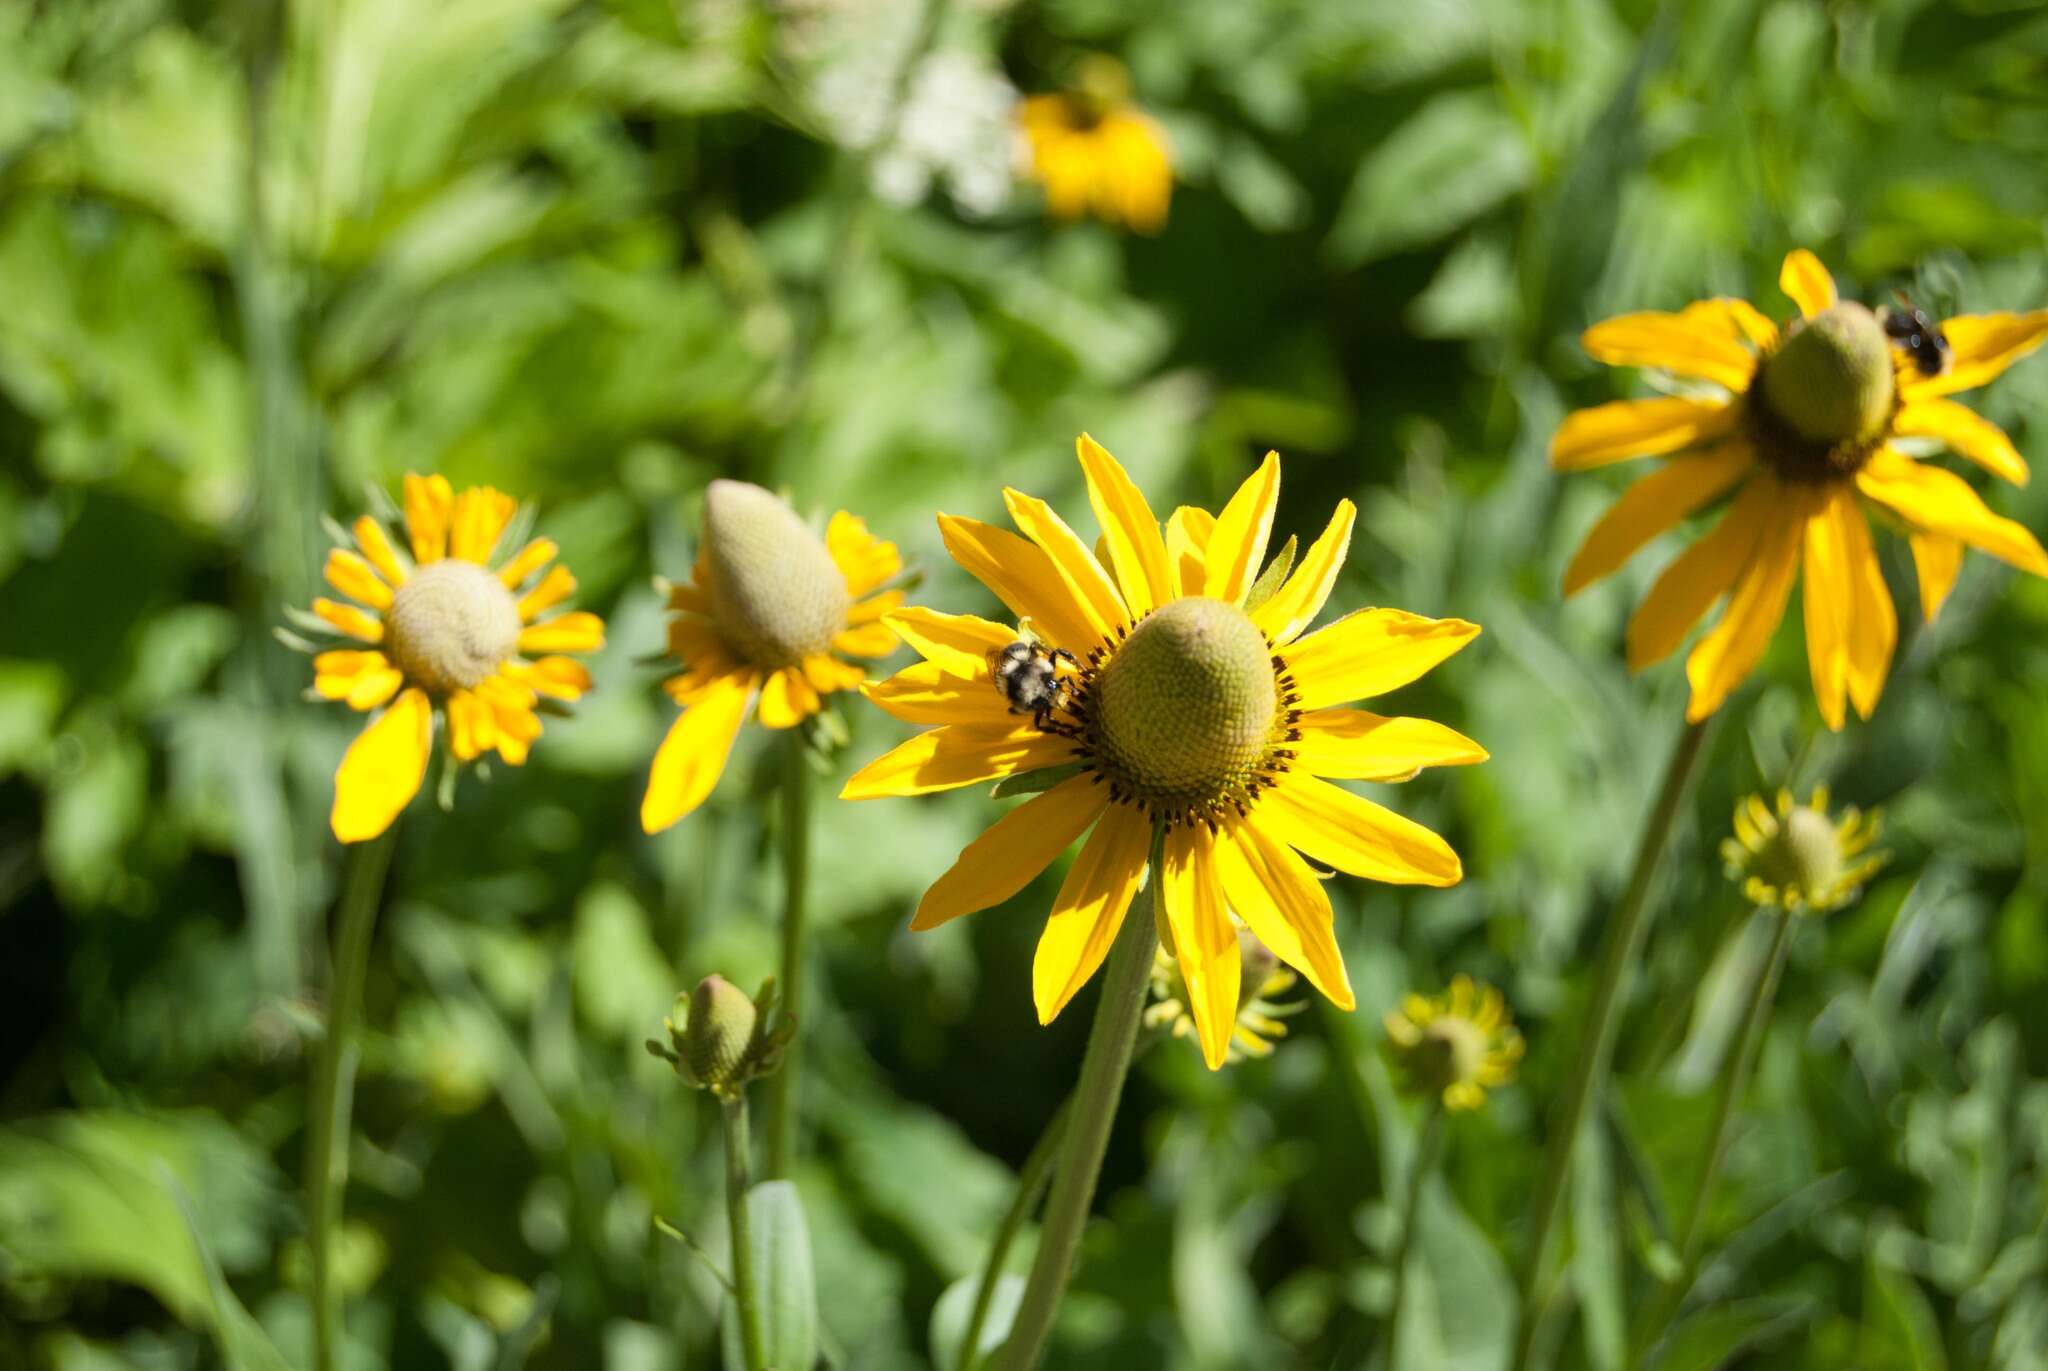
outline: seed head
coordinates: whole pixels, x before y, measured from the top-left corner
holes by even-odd
[[[730,480],[713,481],[706,494],[704,540],[712,621],[727,646],[747,664],[767,670],[791,666],[828,649],[834,636],[844,628],[850,599],[845,579],[823,541],[785,502],[758,486]]]
[[[409,680],[440,695],[477,686],[517,651],[521,622],[516,599],[495,575],[469,561],[449,559],[422,566],[395,593],[385,617],[384,651]]]

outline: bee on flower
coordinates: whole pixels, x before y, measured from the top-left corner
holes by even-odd
[[[1088,212],[1107,223],[1150,235],[1164,227],[1173,185],[1171,154],[1166,134],[1160,125],[1131,101],[1128,71],[1112,58],[1096,54],[1082,61],[1077,80],[1069,90],[1031,96],[1020,102],[1018,115],[1023,175],[1042,184],[1048,209],[1059,219],[1077,219]]]
[[[1447,992],[1440,996],[1406,995],[1400,1008],[1388,1013],[1383,1023],[1407,1088],[1417,1095],[1439,1097],[1445,1108],[1458,1112],[1482,1108],[1487,1091],[1511,1083],[1525,1047],[1499,990],[1462,975],[1454,977]]]
[[[1733,835],[1723,841],[1721,850],[1730,878],[1740,882],[1746,899],[1759,907],[1791,913],[1823,914],[1848,904],[1888,859],[1888,853],[1871,850],[1880,835],[1883,820],[1877,811],[1866,815],[1852,805],[1831,817],[1829,788],[1819,785],[1804,804],[1795,802],[1789,790],[1780,789],[1772,806],[1760,795],[1751,795],[1738,802],[1733,815]]]
[[[349,747],[337,773],[330,828],[342,843],[362,842],[382,834],[421,788],[438,722],[454,761],[467,764],[493,752],[508,765],[522,765],[542,731],[541,712],[575,701],[592,686],[588,669],[564,653],[593,653],[604,645],[604,623],[588,611],[553,613],[577,588],[552,539],[536,538],[512,549],[518,502],[489,486],[455,492],[446,477],[409,475],[404,478],[403,542],[377,517],[362,515],[326,558],[325,579],[343,599],[316,598],[310,615],[293,616],[303,628],[354,641],[359,646],[316,651],[313,694],[377,716]]]

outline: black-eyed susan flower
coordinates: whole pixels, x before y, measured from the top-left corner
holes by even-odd
[[[1156,233],[1166,221],[1173,181],[1170,148],[1163,128],[1130,101],[1129,78],[1120,62],[1096,55],[1084,61],[1073,89],[1025,98],[1018,108],[1025,173],[1043,186],[1048,208],[1057,217],[1072,219],[1089,212],[1107,223],[1125,225],[1140,233]]]
[[[1383,1023],[1408,1088],[1421,1095],[1439,1097],[1445,1107],[1453,1111],[1476,1110],[1484,1104],[1486,1091],[1510,1083],[1524,1050],[1523,1040],[1515,1028],[1499,990],[1462,975],[1454,977],[1446,994],[1432,997],[1409,993],[1398,1010],[1389,1012]]]
[[[1305,1001],[1280,999],[1297,985],[1299,978],[1244,927],[1237,928],[1241,960],[1240,1001],[1226,1056],[1227,1063],[1270,1056],[1288,1029],[1283,1020],[1305,1008]],[[1176,959],[1163,944],[1156,948],[1149,992],[1152,1002],[1144,1009],[1144,1026],[1166,1032],[1178,1040],[1199,1037]]]
[[[1146,870],[1156,828],[1163,833],[1157,892],[1207,1063],[1225,1062],[1238,1007],[1242,968],[1232,915],[1340,1007],[1355,1003],[1333,932],[1330,901],[1312,862],[1380,882],[1448,886],[1462,879],[1460,860],[1439,835],[1326,779],[1400,781],[1426,767],[1477,763],[1487,755],[1476,743],[1432,721],[1384,717],[1345,705],[1414,681],[1474,638],[1476,625],[1385,609],[1360,610],[1311,633],[1347,551],[1355,511],[1347,500],[1289,574],[1261,576],[1279,484],[1278,455],[1270,455],[1218,515],[1183,506],[1161,526],[1121,465],[1084,435],[1078,453],[1102,534],[1102,560],[1045,502],[1011,489],[1004,498],[1022,537],[970,518],[939,516],[950,554],[1025,623],[1061,684],[1050,710],[1019,713],[992,671],[1020,634],[994,621],[918,608],[895,611],[885,619],[926,660],[865,691],[887,713],[931,728],[866,766],[844,787],[845,798],[918,795],[1044,769],[1048,786],[977,838],[925,894],[910,926],[921,930],[1002,902],[1022,889],[1079,837],[1088,836],[1058,895],[1035,955],[1032,990],[1041,1022],[1050,1022],[1101,965]]]
[[[1888,853],[1871,850],[1881,831],[1881,815],[1846,807],[1838,817],[1830,816],[1830,791],[1820,785],[1805,804],[1795,802],[1789,790],[1780,789],[1773,807],[1759,794],[1739,800],[1734,812],[1732,837],[1724,840],[1721,849],[1730,877],[1741,882],[1744,896],[1754,904],[1791,913],[1825,913],[1849,903],[1888,859]]]
[[[437,717],[445,720],[448,750],[461,763],[495,752],[508,764],[521,765],[542,729],[538,710],[543,700],[573,702],[591,687],[589,672],[565,653],[588,653],[603,647],[604,627],[598,616],[581,610],[547,616],[575,592],[575,578],[555,561],[557,544],[539,537],[510,552],[499,546],[519,509],[512,497],[486,486],[455,492],[444,476],[404,477],[404,547],[377,518],[365,515],[351,529],[355,546],[331,549],[324,577],[346,600],[317,598],[306,624],[365,644],[362,648],[322,651],[314,658],[314,693],[364,712],[383,710],[348,749],[337,773],[331,828],[342,842],[361,842],[381,834],[418,791],[425,775]]]
[[[752,484],[718,479],[706,491],[704,536],[691,581],[669,588],[669,650],[685,669],[663,688],[683,709],[657,751],[640,813],[649,833],[667,828],[697,808],[716,785],[740,726],[751,709],[767,729],[790,729],[822,711],[826,695],[861,687],[866,672],[843,656],[879,658],[893,651],[897,638],[880,619],[904,599],[901,590],[879,590],[903,569],[896,545],[873,537],[862,520],[843,511],[833,515],[823,540],[780,498]]]
[[[1940,444],[2003,479],[2023,484],[2028,469],[2003,431],[1948,397],[1986,383],[2048,339],[2048,310],[1957,317],[1944,321],[1945,355],[1889,335],[1885,321],[1863,305],[1838,298],[1833,280],[1813,255],[1801,249],[1786,257],[1779,282],[1800,313],[1782,329],[1743,300],[1709,299],[1674,313],[1635,313],[1597,324],[1582,336],[1586,351],[1604,363],[1661,369],[1698,385],[1694,393],[1600,405],[1568,415],[1551,444],[1554,465],[1576,471],[1645,455],[1669,459],[1631,487],[1590,532],[1565,574],[1568,595],[1612,572],[1652,539],[1725,494],[1734,498],[1714,528],[1670,564],[1630,620],[1627,659],[1638,670],[1667,657],[1724,593],[1728,607],[1687,658],[1693,722],[1712,714],[1760,660],[1783,615],[1795,581],[1802,581],[1807,658],[1820,712],[1831,728],[1841,728],[1848,703],[1867,719],[1881,694],[1897,638],[1896,617],[1870,533],[1865,509],[1904,529],[1918,574],[1923,614],[1932,619],[1952,585],[1966,544],[2037,575],[2048,575],[2048,554],[2024,526],[1992,513],[1968,483],[1950,471],[1907,454],[1923,441]]]

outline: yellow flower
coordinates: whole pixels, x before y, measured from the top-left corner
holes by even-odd
[[[1243,926],[1237,928],[1242,970],[1240,1000],[1226,1056],[1226,1063],[1270,1056],[1277,1042],[1288,1034],[1284,1019],[1306,1007],[1302,1001],[1282,1002],[1278,999],[1298,984],[1298,977]],[[1163,944],[1156,949],[1149,990],[1154,1002],[1146,1008],[1143,1021],[1148,1028],[1164,1029],[1178,1040],[1198,1036],[1196,1023],[1186,1004],[1192,996],[1184,991],[1176,959]]]
[[[1411,993],[1383,1022],[1410,1088],[1418,1093],[1439,1096],[1446,1108],[1456,1111],[1479,1109],[1484,1103],[1486,1090],[1510,1083],[1524,1050],[1523,1040],[1511,1021],[1502,995],[1495,987],[1476,984],[1469,976],[1455,976],[1446,995],[1431,997]]]
[[[1091,211],[1106,223],[1124,224],[1141,233],[1155,233],[1165,224],[1173,182],[1169,145],[1164,130],[1129,100],[1129,80],[1120,63],[1100,56],[1088,59],[1073,90],[1029,97],[1019,105],[1019,122],[1028,159],[1027,174],[1043,185],[1048,207],[1057,217],[1072,219]]]
[[[1741,880],[1745,897],[1758,906],[1777,908],[1789,913],[1823,913],[1840,907],[1854,898],[1864,883],[1888,861],[1888,853],[1868,851],[1881,832],[1881,815],[1864,815],[1852,805],[1837,820],[1829,817],[1829,790],[1817,786],[1806,805],[1796,804],[1789,791],[1780,789],[1774,809],[1758,794],[1738,802],[1734,814],[1734,836],[1724,840],[1721,850],[1731,878]]]
[[[1019,634],[986,619],[905,608],[886,619],[925,660],[865,692],[880,708],[910,723],[937,725],[866,766],[844,787],[845,798],[917,795],[1049,768],[1075,768],[993,825],[925,894],[910,926],[920,931],[1009,899],[1085,833],[1090,834],[1057,897],[1034,959],[1033,991],[1040,1022],[1050,1022],[1102,963],[1146,869],[1156,824],[1164,832],[1157,895],[1209,1066],[1225,1061],[1239,1001],[1240,957],[1230,913],[1337,1005],[1354,1005],[1323,884],[1307,860],[1381,882],[1451,886],[1463,876],[1458,857],[1438,835],[1323,778],[1398,782],[1429,766],[1478,763],[1487,753],[1441,724],[1341,707],[1412,682],[1472,640],[1476,625],[1380,609],[1359,611],[1308,634],[1344,561],[1355,512],[1347,500],[1289,575],[1261,575],[1277,497],[1280,461],[1271,454],[1218,515],[1183,506],[1162,527],[1120,464],[1086,435],[1077,444],[1091,502],[1103,531],[1101,558],[1043,501],[1006,489],[1007,508],[1025,538],[969,518],[939,516],[950,554],[1031,628],[1043,653],[1066,653],[1056,704],[1046,713],[1015,713],[990,667]]]
[[[1849,703],[1867,719],[1880,697],[1897,638],[1896,615],[1866,521],[1865,506],[1904,529],[1918,574],[1923,614],[1931,620],[1953,584],[1965,544],[2038,575],[2048,575],[2048,554],[2025,526],[1993,514],[1964,479],[1901,451],[1897,439],[1935,440],[2002,479],[2024,484],[2028,470],[2004,432],[1947,396],[1984,384],[2048,339],[2048,310],[1950,318],[1942,324],[1949,356],[1928,367],[1887,336],[1885,324],[1863,305],[1838,299],[1833,281],[1814,255],[1800,249],[1786,257],[1779,282],[1801,313],[1782,330],[1741,299],[1713,299],[1675,313],[1639,312],[1597,324],[1582,336],[1586,350],[1603,363],[1659,368],[1702,384],[1698,394],[1603,404],[1568,415],[1551,443],[1554,466],[1577,471],[1645,455],[1671,458],[1632,486],[1588,534],[1565,575],[1567,594],[1611,573],[1656,536],[1729,491],[1733,502],[1712,530],[1671,562],[1628,624],[1628,661],[1637,670],[1667,657],[1718,598],[1728,595],[1727,610],[1687,658],[1691,721],[1710,716],[1756,666],[1782,617],[1795,581],[1801,579],[1809,667],[1821,716],[1839,730]]]
[[[410,555],[373,516],[361,516],[351,529],[355,546],[331,548],[325,567],[327,583],[353,603],[318,597],[311,607],[322,629],[368,644],[366,648],[320,652],[315,658],[315,693],[361,711],[384,710],[350,746],[337,773],[331,828],[341,842],[360,842],[380,835],[417,792],[425,774],[436,716],[445,718],[449,751],[464,763],[494,750],[507,764],[521,765],[542,728],[537,709],[542,699],[572,703],[592,686],[586,667],[559,653],[596,651],[604,645],[601,619],[581,610],[539,618],[574,594],[576,584],[551,540],[538,537],[494,564],[518,506],[511,497],[486,486],[455,493],[445,477],[408,475],[404,479],[404,522]]]
[[[670,826],[697,808],[714,788],[750,707],[767,729],[789,729],[822,710],[825,695],[862,686],[865,671],[834,654],[878,659],[895,649],[896,637],[880,618],[903,601],[902,591],[875,592],[903,569],[897,547],[870,534],[862,520],[843,511],[834,514],[823,541],[786,503],[758,486],[719,479],[706,490],[704,538],[690,583],[669,588],[669,650],[686,668],[663,687],[683,709],[656,753],[641,811],[642,826],[649,834]]]

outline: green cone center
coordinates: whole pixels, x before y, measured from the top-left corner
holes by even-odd
[[[705,546],[712,620],[725,644],[746,663],[768,670],[794,665],[829,648],[832,638],[844,628],[850,600],[845,579],[822,539],[784,502],[760,486],[719,479],[706,492]]]
[[[450,559],[420,567],[397,592],[385,617],[384,652],[411,682],[439,695],[476,686],[517,653],[521,622],[515,598],[494,574],[471,562]]]
[[[1843,858],[1836,828],[1826,815],[1804,805],[1797,805],[1785,817],[1779,832],[1765,845],[1757,860],[1757,873],[1770,884],[1786,890],[1796,890],[1810,898],[1830,891],[1843,872]]]
[[[1142,619],[1098,672],[1090,693],[1091,734],[1095,752],[1109,774],[1149,807],[1170,809],[1209,804],[1246,780],[1271,742],[1278,703],[1271,650],[1263,634],[1238,607],[1220,600],[1188,597],[1163,606]]]
[[[1783,342],[1761,365],[1758,388],[1771,417],[1801,441],[1825,447],[1870,444],[1886,430],[1894,400],[1894,372],[1889,344],[1878,317],[1860,303],[1846,300],[1791,326]]]

